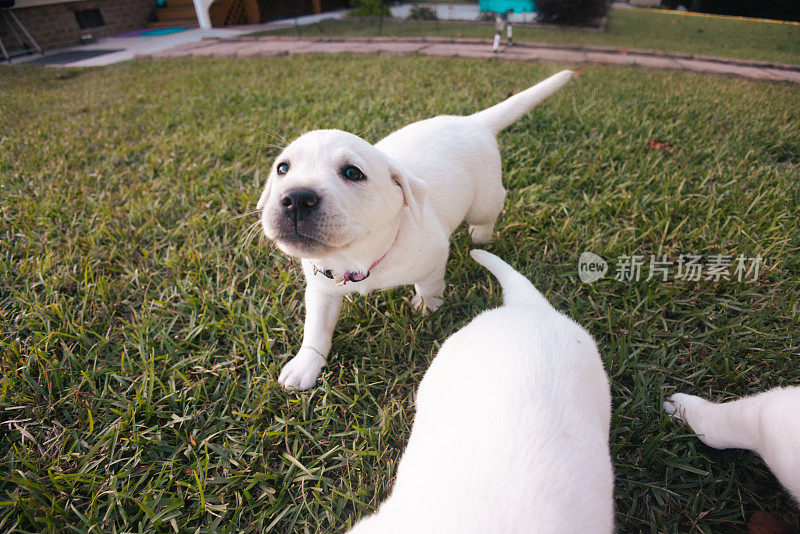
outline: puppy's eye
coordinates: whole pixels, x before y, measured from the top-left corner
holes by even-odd
[[[282,162],[277,166],[276,170],[278,175],[284,175],[288,172],[289,168],[289,164],[285,162]]]
[[[352,181],[361,181],[366,179],[365,175],[363,174],[361,170],[356,167],[351,165],[346,165],[348,166],[343,167],[341,172],[345,179]]]

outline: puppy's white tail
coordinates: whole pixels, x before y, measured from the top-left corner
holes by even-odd
[[[470,116],[484,123],[492,132],[496,134],[523,116],[529,109],[555,92],[567,82],[573,73],[572,71],[564,70],[552,76],[532,87],[517,94],[494,106]]]
[[[502,288],[505,305],[520,303],[526,303],[543,305],[550,307],[549,303],[533,285],[530,281],[497,256],[484,250],[474,249],[469,252],[474,260],[488,269],[498,280]]]

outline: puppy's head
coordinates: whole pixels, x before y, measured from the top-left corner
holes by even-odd
[[[344,250],[350,245],[369,238],[376,230],[384,228],[395,219],[404,206],[408,206],[417,222],[421,216],[420,204],[425,191],[424,184],[407,173],[383,153],[359,137],[339,130],[317,130],[305,134],[294,141],[276,158],[257,207],[261,212],[261,221],[266,236],[277,244],[280,249],[289,255],[304,258],[319,258]]]

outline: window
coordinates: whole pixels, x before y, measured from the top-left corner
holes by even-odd
[[[88,9],[86,10],[75,11],[75,15],[80,29],[84,29],[102,26],[104,26],[105,22],[99,9]]]

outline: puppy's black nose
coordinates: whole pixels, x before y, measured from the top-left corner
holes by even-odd
[[[318,205],[320,199],[318,195],[313,191],[309,189],[297,189],[289,192],[282,198],[280,202],[283,208],[285,213],[294,219],[301,218],[306,215]]]

